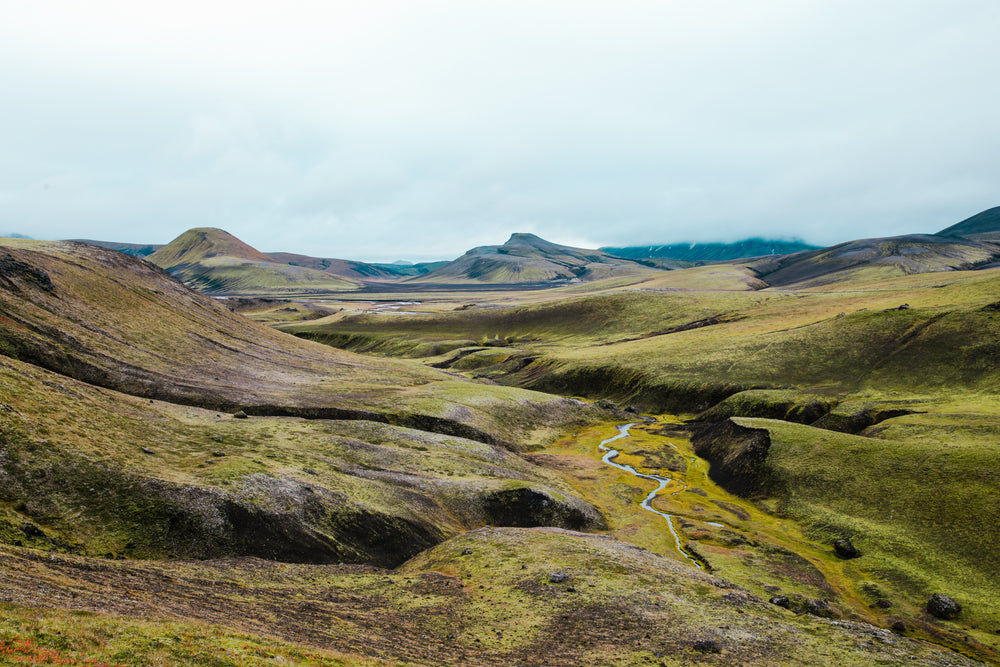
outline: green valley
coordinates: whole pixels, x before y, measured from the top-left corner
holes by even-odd
[[[0,655],[16,663],[50,659],[50,664],[554,665],[723,664],[1000,664],[1000,564],[994,551],[1000,523],[1000,363],[995,351],[1000,330],[1000,254],[978,220],[970,232],[871,239],[823,249],[690,266],[639,263],[520,234],[424,272],[258,251],[220,230],[194,229],[143,259],[89,244],[5,239],[0,244],[0,599]],[[614,444],[616,468],[602,461],[602,449],[627,424]],[[959,603],[961,611],[939,610],[934,593]]]

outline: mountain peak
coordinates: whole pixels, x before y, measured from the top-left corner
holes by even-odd
[[[224,230],[216,228],[194,228],[186,231],[172,241],[149,256],[148,260],[164,268],[168,268],[181,264],[189,264],[215,256],[227,256],[256,261],[271,262],[267,256]]]
[[[1000,240],[1000,205],[981,212],[943,230],[939,231],[937,235],[956,237],[965,237],[980,240]]]

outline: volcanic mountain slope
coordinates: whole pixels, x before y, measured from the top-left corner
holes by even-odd
[[[937,233],[942,236],[961,237],[974,240],[996,242],[1000,241],[1000,206],[998,206],[981,212],[943,230]]]
[[[894,237],[858,240],[840,244],[827,248],[764,259],[748,264],[760,280],[773,287],[794,286],[798,288],[816,287],[854,280],[868,280],[920,273],[984,268],[1000,261],[1000,245],[952,236],[914,234]]]
[[[377,265],[364,262],[330,258],[321,258],[286,252],[274,252],[265,254],[270,260],[291,266],[297,266],[324,272],[343,278],[359,281],[372,281],[377,282],[398,280],[408,274],[401,271],[394,270],[391,265]]]
[[[410,278],[409,282],[448,284],[479,283],[502,284],[555,283],[573,280],[591,280],[619,276],[631,276],[649,273],[652,269],[630,260],[614,257],[599,250],[588,250],[559,245],[544,240],[533,234],[516,233],[502,246],[486,246],[474,248],[461,257],[425,275]]]
[[[323,271],[276,261],[222,230],[211,228],[197,228],[185,232],[165,246],[148,256],[147,260],[166,270],[189,286],[208,293],[228,295],[273,295],[306,294],[357,289],[360,284]]]

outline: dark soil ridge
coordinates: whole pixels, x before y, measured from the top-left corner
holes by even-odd
[[[690,322],[658,331],[646,333],[641,335],[598,344],[598,347],[608,346],[623,343],[630,342],[677,333],[720,324],[734,322],[744,318],[740,317],[727,317],[723,315],[719,315]]]
[[[767,465],[767,456],[771,443],[768,430],[741,426],[731,419],[723,421],[700,427],[695,427],[691,440],[695,454],[710,462],[709,477],[723,488],[741,497],[756,498],[774,495],[781,483]]]

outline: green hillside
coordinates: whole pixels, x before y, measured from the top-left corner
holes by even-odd
[[[276,261],[222,230],[210,228],[198,228],[189,230],[147,257],[148,261],[166,270],[189,286],[204,292],[219,295],[263,295],[274,296],[310,294],[358,289],[358,283],[315,269],[291,265]]]

